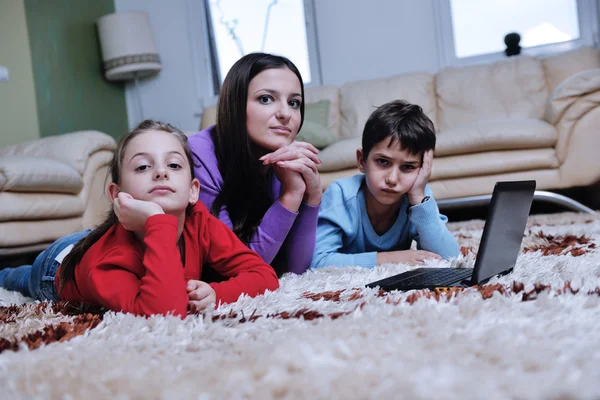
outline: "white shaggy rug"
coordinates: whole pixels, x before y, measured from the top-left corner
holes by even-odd
[[[296,276],[283,276],[280,290],[255,298],[241,298],[237,303],[221,307],[210,314],[179,319],[171,317],[144,318],[107,312],[95,329],[93,321],[72,315],[66,316],[46,304],[36,305],[15,293],[0,289],[0,340],[6,350],[0,353],[0,398],[15,399],[51,398],[238,399],[304,398],[511,399],[600,399],[600,250],[600,215],[566,213],[531,217],[515,271],[480,288],[472,288],[447,295],[428,291],[382,294],[364,284],[411,268],[403,265],[386,265],[370,270],[355,268],[331,268]],[[480,221],[449,224],[466,254],[454,265],[472,265],[484,222]],[[448,267],[449,262],[436,262],[429,266]],[[68,331],[79,320],[80,332]]]

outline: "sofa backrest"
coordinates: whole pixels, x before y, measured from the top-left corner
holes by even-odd
[[[550,92],[554,90],[556,86],[567,78],[582,71],[591,69],[600,68],[600,50],[596,48],[586,47],[581,47],[576,49],[551,56],[542,59],[543,66],[545,71],[547,86]]]
[[[330,101],[328,128],[340,138],[360,137],[366,121],[376,107],[394,99],[403,99],[421,106],[440,132],[476,121],[519,117],[543,119],[548,98],[556,86],[566,78],[581,71],[600,67],[600,49],[583,47],[544,58],[535,58],[525,55],[505,59],[494,63],[445,69],[434,75],[427,73],[408,73],[385,78],[349,82],[340,87],[333,86],[305,87],[306,104],[326,100]],[[216,119],[216,106],[205,108],[202,116],[201,129],[214,124]]]
[[[366,121],[375,108],[393,100],[401,99],[421,106],[426,114],[436,125],[437,115],[433,75],[428,73],[420,72],[392,76],[387,78],[358,81],[346,83],[341,88],[341,138],[361,137]]]
[[[516,118],[521,117],[539,119],[543,119],[549,96],[557,85],[570,76],[582,71],[600,67],[600,50],[588,47],[583,47],[548,57],[539,58],[523,55],[487,64],[443,69],[436,76],[436,89],[438,104],[438,130],[442,131],[481,120],[488,120],[502,118]]]
[[[521,117],[539,119],[543,117],[549,92],[546,83],[542,62],[538,59],[524,55],[492,63],[472,66],[447,68],[439,72],[436,76],[436,90],[438,102],[439,128],[441,132],[445,130],[482,120]]]

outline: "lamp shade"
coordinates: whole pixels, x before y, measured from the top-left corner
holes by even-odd
[[[159,72],[161,68],[160,57],[157,51],[149,21],[148,15],[143,12],[126,12],[105,15],[99,19],[97,23],[101,46],[105,75],[108,80],[128,80],[137,77],[144,77]]]

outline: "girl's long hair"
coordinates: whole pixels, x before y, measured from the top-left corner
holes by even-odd
[[[256,156],[256,147],[249,138],[246,122],[246,110],[248,98],[248,88],[251,80],[263,70],[287,68],[295,74],[300,82],[302,99],[300,107],[301,117],[300,129],[304,118],[304,87],[302,78],[298,69],[290,60],[284,57],[263,53],[252,53],[243,57],[234,64],[228,73],[221,89],[217,109],[217,123],[212,135],[219,168],[224,183],[211,208],[211,214],[217,217],[224,206],[228,210],[234,232],[245,244],[249,243],[264,215],[272,203],[268,178],[263,172],[262,165]]]
[[[198,164],[194,160],[195,155],[190,151],[187,141],[187,136],[179,129],[167,123],[151,120],[145,120],[137,126],[120,140],[114,152],[113,158],[109,168],[109,174],[112,182],[118,185],[120,182],[120,176],[123,158],[127,146],[133,138],[145,132],[154,130],[167,132],[172,134],[180,141],[190,165],[191,173],[191,178],[194,179],[194,167]],[[108,230],[119,222],[112,206],[105,220],[94,229],[90,233],[75,244],[73,248],[63,260],[59,269],[59,295],[67,282],[75,281],[75,270],[76,266],[81,260],[86,251],[104,235]]]

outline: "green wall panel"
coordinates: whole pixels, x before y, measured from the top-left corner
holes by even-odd
[[[116,138],[122,136],[128,129],[124,82],[108,82],[103,76],[101,53],[96,24],[97,18],[115,11],[113,0],[25,0],[25,7],[34,77],[40,136],[48,136],[89,129],[102,131]]]

